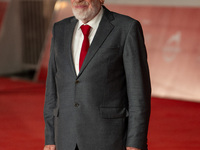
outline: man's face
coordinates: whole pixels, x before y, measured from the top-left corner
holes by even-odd
[[[101,5],[103,1],[104,0],[71,0],[72,6],[72,10],[75,17],[80,20],[84,22],[85,23],[86,23],[93,19],[98,13],[101,7]]]

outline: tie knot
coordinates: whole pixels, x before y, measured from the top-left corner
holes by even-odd
[[[84,36],[89,36],[90,30],[91,27],[88,25],[82,25],[81,28],[82,32]]]

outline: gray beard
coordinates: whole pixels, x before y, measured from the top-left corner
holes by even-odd
[[[93,19],[96,15],[98,12],[98,10],[96,9],[91,9],[89,8],[88,10],[84,10],[84,11],[72,8],[72,11],[74,15],[76,18],[77,19],[83,21],[89,21]]]

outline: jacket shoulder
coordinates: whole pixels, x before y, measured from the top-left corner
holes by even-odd
[[[72,22],[74,20],[76,20],[74,16],[71,17],[67,18],[66,18],[57,22],[54,23],[54,26],[58,27],[56,26],[62,26]]]
[[[139,21],[136,19],[126,15],[114,12],[111,12],[114,18],[115,19],[111,22],[114,24],[116,25],[114,26],[120,26],[124,28],[125,29],[127,29],[131,26],[136,26],[140,25],[139,26],[141,25]]]

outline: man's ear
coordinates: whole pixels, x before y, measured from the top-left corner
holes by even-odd
[[[104,3],[104,0],[100,0],[101,5],[105,4]]]

